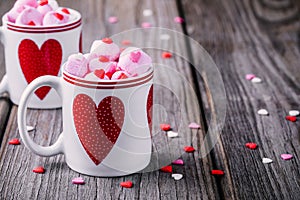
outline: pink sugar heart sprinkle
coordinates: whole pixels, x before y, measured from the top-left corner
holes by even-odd
[[[183,165],[184,163],[185,162],[181,159],[178,159],[174,161],[173,160],[172,164],[177,165]]]
[[[108,22],[112,24],[117,23],[118,22],[118,18],[115,16],[111,16],[110,18],[109,16]]]
[[[200,125],[194,122],[193,122],[189,124],[189,128],[194,129],[199,129],[202,127]]]
[[[139,52],[131,52],[130,55],[130,59],[132,62],[137,63],[139,60],[141,56],[141,52],[137,51]]]
[[[244,77],[248,80],[251,80],[256,77],[254,74],[248,74]]]
[[[72,178],[72,183],[75,184],[81,184],[81,185],[85,183],[83,178],[82,177],[78,177],[73,179]]]
[[[178,16],[174,18],[174,22],[179,23],[180,24],[184,22],[184,19],[181,17]]]
[[[147,22],[143,22],[141,25],[142,28],[150,28],[152,26],[151,23]]]
[[[289,154],[281,154],[281,158],[285,160],[289,160],[293,158],[293,155]]]

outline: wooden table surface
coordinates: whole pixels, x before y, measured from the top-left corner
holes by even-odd
[[[23,144],[17,146],[7,145],[10,139],[19,137],[17,125],[17,106],[10,102],[8,94],[2,94],[0,101],[0,136],[1,142],[0,159],[0,199],[286,199],[300,199],[300,118],[294,123],[284,119],[290,109],[300,110],[300,3],[296,0],[144,0],[120,1],[116,0],[58,0],[60,5],[79,10],[83,18],[83,51],[88,52],[93,40],[113,35],[131,29],[140,27],[142,22],[150,22],[152,26],[170,29],[187,35],[202,45],[209,53],[218,67],[223,81],[226,94],[226,116],[224,125],[216,144],[207,156],[203,157],[200,150],[211,122],[216,116],[215,109],[219,94],[213,94],[206,82],[215,80],[213,75],[208,77],[205,71],[197,72],[194,66],[178,55],[174,55],[171,59],[161,59],[162,50],[156,49],[148,49],[155,62],[170,67],[185,78],[181,81],[173,81],[170,73],[158,73],[156,79],[176,89],[177,96],[161,85],[156,85],[154,90],[155,116],[154,126],[153,149],[164,149],[157,156],[162,164],[170,164],[175,155],[179,155],[186,163],[182,166],[173,165],[173,172],[183,174],[184,178],[176,182],[169,174],[158,170],[114,178],[101,178],[86,176],[70,170],[65,163],[63,155],[47,158],[38,156],[29,151]],[[49,145],[55,141],[62,130],[62,109],[52,110],[27,110],[27,124],[36,127],[30,134],[36,142],[42,145]],[[188,41],[182,44],[175,38],[167,42],[155,37],[145,43],[157,42],[164,48],[170,48],[183,51],[197,59],[197,54]],[[180,137],[170,140],[158,127],[160,123],[170,123],[173,129],[179,131]],[[194,121],[202,124],[202,129],[191,131],[188,127],[180,128],[182,120],[184,124]],[[1,16],[11,8],[15,1],[0,1],[0,12]],[[0,78],[5,74],[4,49],[0,45]],[[245,74],[253,73],[262,79],[262,83],[256,84],[245,79]],[[121,188],[119,183],[130,179],[134,184],[133,189]],[[74,185],[71,180],[79,175],[85,179],[85,185]],[[45,174],[34,174],[31,169],[40,165],[44,166],[46,170]],[[211,176],[211,169],[220,169],[225,172],[224,176]],[[252,151],[244,146],[248,142],[258,143],[258,148]],[[191,145],[197,150],[193,153],[185,153],[182,148],[187,145]],[[119,22],[112,25],[106,20],[111,16],[118,16]],[[256,113],[262,107],[269,111],[269,116],[261,116]],[[176,15],[185,18],[185,23],[181,24],[173,22]],[[293,155],[292,160],[282,160],[280,154],[288,153]],[[153,16],[143,16],[144,9],[152,9]],[[196,100],[187,93],[189,86],[195,91]],[[262,164],[262,157],[272,158],[273,163]],[[177,108],[183,106],[183,111]],[[132,40],[133,45],[138,42]]]

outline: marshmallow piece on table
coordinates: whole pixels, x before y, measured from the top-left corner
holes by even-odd
[[[55,25],[67,23],[69,20],[69,16],[66,14],[60,13],[55,11],[51,11],[47,13],[44,17],[43,21],[43,25]]]
[[[87,63],[88,62],[84,55],[80,53],[76,54],[70,55],[67,61],[65,66],[65,70],[69,73],[75,76],[83,78],[87,73],[88,72]]]
[[[21,25],[33,25],[38,26],[42,25],[42,23],[43,17],[41,13],[36,10],[36,9],[32,7],[26,6],[26,7],[18,16],[15,23]]]
[[[95,54],[98,56],[103,56],[107,57],[110,61],[114,61],[119,57],[120,53],[120,48],[114,43],[113,43],[112,39],[109,38],[105,38],[101,40],[95,40],[92,45],[90,50],[91,54]]]
[[[152,66],[152,61],[151,57],[141,50],[137,48],[133,47],[128,47],[130,48],[126,48],[121,54],[119,59],[118,66],[121,70],[125,71],[131,75],[131,76],[135,76],[140,75],[148,71]]]

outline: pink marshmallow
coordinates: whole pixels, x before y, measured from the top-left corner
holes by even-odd
[[[112,75],[111,80],[116,80],[129,78],[130,76],[127,72],[123,71],[117,71]]]
[[[21,25],[34,25],[38,26],[42,25],[42,21],[43,17],[41,13],[36,10],[35,8],[31,7],[26,7],[19,15],[17,18],[15,23]]]
[[[39,11],[43,16],[44,17],[48,12],[53,11],[53,8],[48,4],[44,4],[46,5],[40,5],[37,7],[37,11]]]
[[[124,50],[121,54],[119,59],[118,66],[121,70],[125,71],[131,75],[131,76],[135,76],[140,75],[148,71],[152,66],[152,61],[151,57],[141,50],[136,48],[132,48],[132,47]]]
[[[112,66],[110,65],[115,65],[116,67],[117,63],[115,62],[107,60],[109,59],[103,56],[101,56],[96,58],[95,58],[90,61],[88,65],[89,71],[95,71],[97,69],[104,69],[106,71]]]
[[[36,0],[17,0],[14,5],[14,9],[15,7],[19,8],[23,6],[29,6],[35,8],[39,5],[38,4]]]
[[[47,13],[44,17],[43,21],[43,25],[47,26],[48,25],[55,25],[67,23],[69,20],[69,16],[65,14],[60,13],[53,11],[51,11]]]
[[[83,78],[88,72],[87,64],[87,60],[83,54],[79,53],[78,54],[74,54],[70,56],[69,57],[67,63],[66,61],[65,69],[67,72],[75,76]]]
[[[114,43],[113,42],[110,38],[105,38],[101,40],[95,40],[92,45],[91,50],[90,50],[92,54],[96,54],[98,56],[103,56],[107,57],[110,61],[114,61],[119,57],[120,53],[120,48]]]

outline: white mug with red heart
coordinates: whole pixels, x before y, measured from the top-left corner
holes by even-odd
[[[60,75],[60,68],[62,63],[65,62],[69,55],[81,51],[81,17],[80,13],[72,9],[69,9],[70,13],[74,16],[74,20],[64,24],[48,26],[41,26],[19,25],[7,21],[7,17],[5,14],[2,18],[3,25],[0,29],[0,37],[5,49],[5,58],[6,72],[0,84],[0,93],[7,92],[10,94],[10,98],[13,103],[18,105],[22,93],[28,84],[32,82],[34,79],[43,75],[52,75],[56,76]],[[56,108],[61,107],[58,94],[53,90],[48,87],[43,87],[36,91],[29,103],[29,108]]]
[[[26,146],[35,153],[42,156],[51,156],[62,153],[65,155],[66,162],[70,168],[78,172],[88,175],[106,177],[128,175],[139,171],[145,168],[150,162],[152,145],[151,140],[151,125],[153,97],[153,68],[141,76],[124,79],[114,80],[103,80],[99,82],[91,81],[76,77],[64,71],[62,77],[48,76],[42,76],[31,82],[22,95],[19,106],[18,115],[18,124],[21,137]],[[52,146],[46,147],[41,146],[33,142],[26,129],[26,110],[29,98],[35,89],[45,85],[53,87],[61,97],[63,108],[63,131],[56,142]]]

